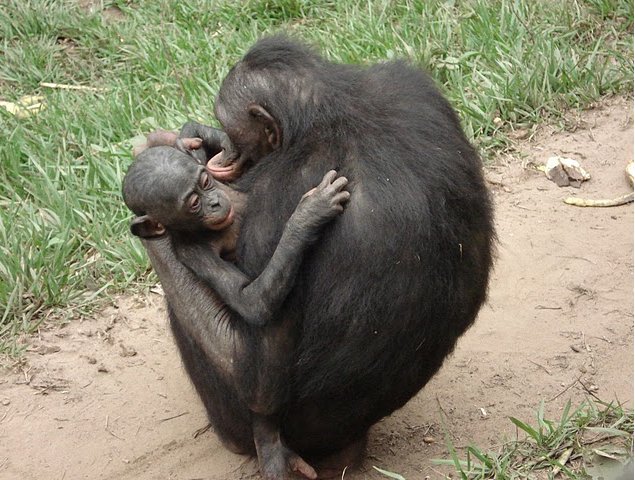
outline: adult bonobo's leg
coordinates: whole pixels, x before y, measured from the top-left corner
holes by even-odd
[[[171,329],[185,368],[205,407],[212,426],[226,448],[234,453],[254,455],[256,453],[253,439],[252,424],[252,414],[240,397],[218,370],[218,365],[211,361],[206,352],[190,334],[183,328],[182,323],[176,316],[168,303],[168,311]],[[225,341],[222,337],[218,337],[221,342]]]

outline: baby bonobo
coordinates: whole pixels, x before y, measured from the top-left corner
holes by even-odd
[[[227,386],[217,391],[226,391],[237,398],[224,398],[205,406],[214,427],[226,425],[233,412],[226,411],[237,401],[244,402],[252,413],[252,429],[248,432],[217,432],[228,448],[237,450],[228,438],[244,435],[252,436],[255,450],[241,453],[257,453],[263,475],[268,478],[267,472],[293,471],[309,478],[317,477],[314,469],[284,445],[279,433],[278,409],[286,393],[295,339],[295,326],[289,322],[269,322],[292,288],[305,251],[318,237],[322,228],[341,213],[350,194],[344,190],[348,180],[329,170],[318,186],[303,195],[289,220],[270,260],[260,275],[252,281],[231,262],[247,196],[215,181],[210,172],[186,150],[159,145],[146,149],[138,155],[124,178],[123,191],[125,203],[136,215],[131,224],[131,232],[141,238],[164,289],[170,315],[183,320],[177,327],[185,329],[192,342],[202,348],[214,370],[204,372],[210,383],[221,382]],[[202,242],[216,253],[202,258],[192,255],[197,249],[189,248]]]
[[[316,240],[321,228],[343,211],[343,206],[350,194],[343,189],[347,183],[347,178],[337,176],[335,171],[328,172],[318,186],[304,195],[290,219],[277,248],[264,271],[253,281],[224,259],[232,258],[240,225],[240,217],[246,202],[245,195],[215,181],[207,169],[186,153],[170,147],[153,147],[142,152],[130,168],[124,180],[123,194],[126,205],[138,216],[131,223],[131,233],[143,238],[158,237],[169,231],[177,255],[182,262],[219,295],[223,302],[250,324],[261,325],[267,322],[283,301],[293,285],[295,275],[305,249]],[[209,263],[189,256],[188,244],[206,241],[218,254]]]

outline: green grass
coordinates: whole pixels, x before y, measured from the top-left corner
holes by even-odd
[[[178,127],[187,117],[212,122],[214,94],[229,68],[261,34],[279,31],[289,32],[319,47],[328,57],[336,61],[369,63],[404,55],[431,72],[459,112],[468,134],[485,153],[507,146],[509,130],[559,117],[567,107],[580,108],[605,95],[631,92],[633,85],[633,0],[539,1],[347,1],[253,0],[244,2],[195,0],[125,0],[93,2],[104,8],[117,6],[123,14],[115,18],[80,8],[77,0],[5,0],[0,3],[0,100],[15,101],[24,95],[43,94],[47,109],[29,118],[18,118],[0,108],[0,345],[0,351],[19,355],[22,342],[15,340],[49,318],[66,319],[81,315],[118,292],[139,290],[149,281],[147,263],[140,245],[127,234],[128,215],[120,196],[120,180],[130,161],[130,139],[157,126]],[[74,91],[40,87],[40,82],[91,86],[100,91]]]
[[[574,410],[567,404],[558,420],[550,420],[545,417],[544,404],[541,404],[537,412],[537,423],[533,426],[515,418],[509,418],[523,438],[505,442],[497,451],[486,452],[473,445],[466,449],[465,456],[461,458],[449,441],[448,446],[451,458],[447,460],[437,460],[437,464],[453,466],[460,477],[465,480],[497,479],[504,480],[531,478],[563,478],[578,479],[601,478],[616,478],[623,472],[625,464],[632,458],[633,440],[633,411],[615,403],[607,403],[598,400],[585,402]]]

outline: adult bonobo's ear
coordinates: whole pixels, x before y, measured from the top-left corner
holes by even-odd
[[[261,122],[268,142],[274,150],[278,149],[281,144],[281,130],[277,121],[265,108],[258,104],[253,104],[249,106],[249,113],[259,121]]]
[[[166,231],[165,227],[160,223],[152,219],[147,214],[133,219],[130,226],[130,230],[133,235],[143,238],[151,238],[163,235]]]

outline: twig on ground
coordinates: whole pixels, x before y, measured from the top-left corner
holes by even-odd
[[[188,411],[186,411],[181,413],[170,417],[164,418],[159,420],[160,422],[164,422],[175,419],[188,414],[191,413]]]
[[[535,365],[544,370],[544,371],[550,375],[552,375],[550,371],[544,366],[530,359],[529,360],[530,362]]]
[[[76,85],[62,84],[46,82],[40,82],[39,86],[47,88],[69,90],[76,90],[85,91],[98,92],[105,91],[105,88],[101,88],[91,87],[80,85]]]
[[[569,390],[571,388],[578,382],[580,381],[581,376],[578,376],[574,381],[570,383],[567,387],[555,396],[549,400],[548,401],[548,402],[552,402],[553,401]]]

